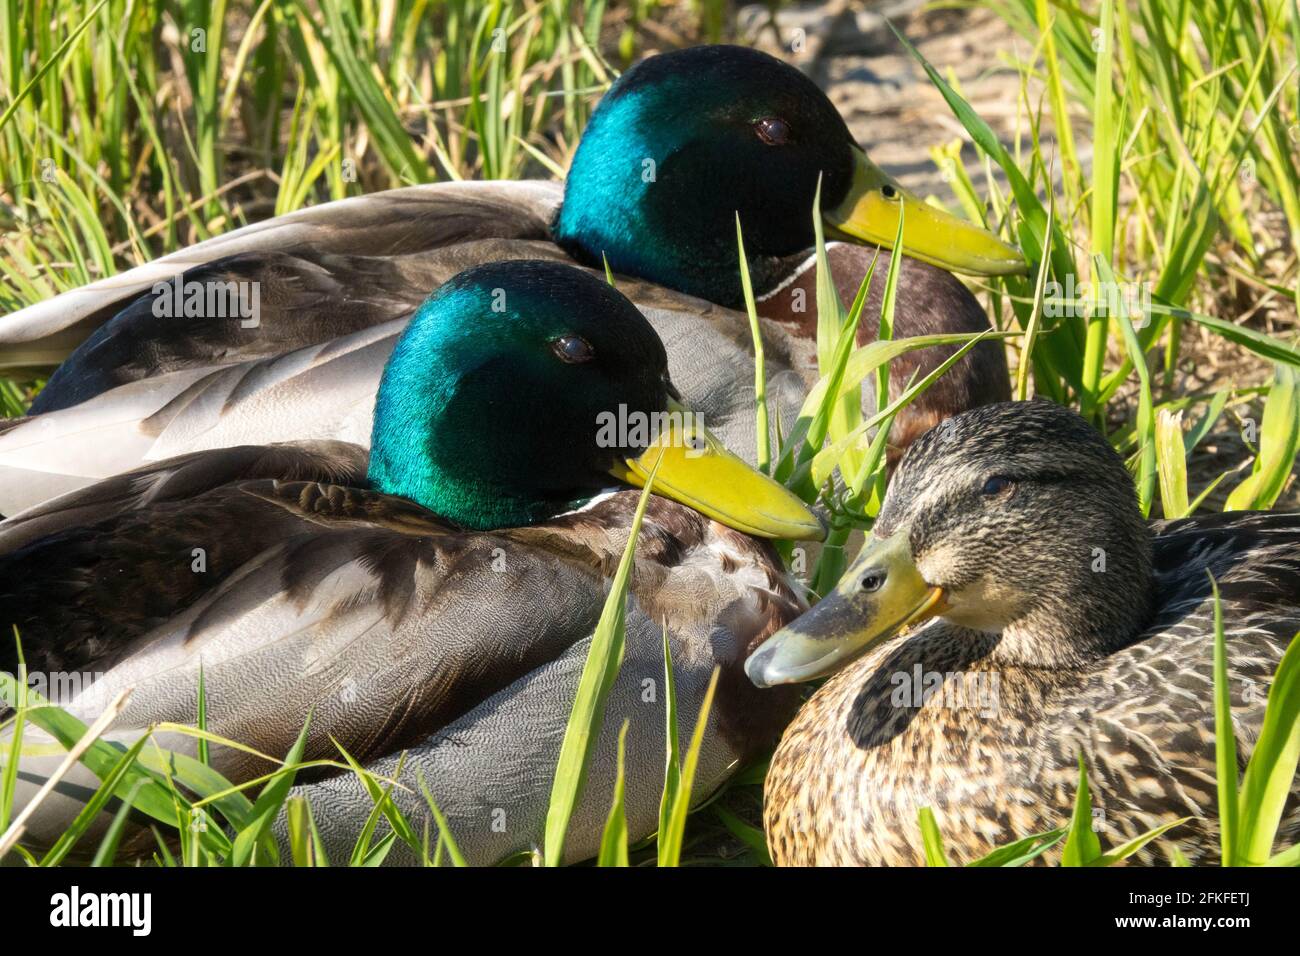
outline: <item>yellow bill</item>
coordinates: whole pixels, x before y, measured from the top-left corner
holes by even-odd
[[[616,477],[636,487],[643,487],[658,463],[653,492],[684,504],[730,527],[755,536],[774,539],[823,540],[826,531],[819,520],[797,496],[726,449],[701,423],[698,417],[671,399],[667,427],[660,429],[655,441],[639,456],[618,461],[610,471]]]
[[[844,201],[838,207],[823,211],[823,217],[840,239],[892,247],[897,235],[900,210],[903,216],[902,251],[908,256],[954,272],[976,275],[997,275],[1020,274],[1027,271],[1027,263],[1019,251],[999,239],[990,232],[932,206],[905,190],[871,161],[862,150],[855,150],[855,164],[852,185]]]
[[[833,591],[808,612],[764,642],[746,661],[745,671],[755,686],[764,687],[810,680],[830,674],[896,635],[900,631],[943,612],[945,608],[943,589],[928,585],[915,567],[906,533],[897,533],[883,540],[872,536]]]

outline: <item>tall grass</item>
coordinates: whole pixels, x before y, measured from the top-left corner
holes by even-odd
[[[1222,0],[1200,5],[1148,0],[1131,3],[1103,0],[1088,9],[1046,0],[996,0],[994,8],[1033,43],[1032,59],[1021,65],[1024,128],[1016,132],[1019,157],[1014,157],[954,87],[899,34],[989,164],[1005,176],[1006,188],[989,175],[991,219],[970,178],[941,150],[935,157],[957,172],[953,183],[963,209],[1018,243],[1039,268],[1029,276],[991,280],[988,287],[996,315],[1003,308],[1027,337],[1012,349],[1020,367],[1017,397],[1039,394],[1076,407],[1107,433],[1128,456],[1146,512],[1152,507],[1161,466],[1169,490],[1186,483],[1186,468],[1158,454],[1157,423],[1163,415],[1201,404],[1217,411],[1259,399],[1260,388],[1250,382],[1193,398],[1180,391],[1176,379],[1189,325],[1221,337],[1223,351],[1242,349],[1276,365],[1275,386],[1263,388],[1272,425],[1266,443],[1244,436],[1255,455],[1249,474],[1231,491],[1229,507],[1270,507],[1290,479],[1296,455],[1291,433],[1300,426],[1292,382],[1300,357],[1294,323],[1280,338],[1216,315],[1224,279],[1248,279],[1261,298],[1294,302],[1300,292],[1293,248],[1300,221],[1294,216],[1297,173],[1296,39],[1300,23],[1292,0],[1259,4]],[[1030,87],[1031,75],[1047,87],[1040,98]]]
[[[561,175],[594,102],[617,73],[595,46],[605,0],[357,0],[175,0],[12,0],[0,4],[0,226],[7,254],[0,262],[0,311],[7,312],[250,221],[317,202],[406,184],[448,179]]]

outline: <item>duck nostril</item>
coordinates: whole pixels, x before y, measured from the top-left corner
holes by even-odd
[[[879,571],[873,571],[865,574],[861,580],[860,585],[862,591],[867,592],[873,592],[878,590],[884,583],[886,579],[886,573]]]
[[[884,198],[891,200],[898,198],[898,193],[895,187],[890,184],[886,184],[881,187],[881,192]]]

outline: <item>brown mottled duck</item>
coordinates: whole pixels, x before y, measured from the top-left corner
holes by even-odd
[[[1104,438],[1071,410],[1037,401],[991,405],[951,418],[920,438],[904,455],[870,538],[833,593],[767,642],[746,663],[748,675],[761,687],[835,674],[803,708],[782,738],[765,784],[765,823],[773,859],[782,865],[919,864],[923,859],[917,811],[932,808],[952,854],[967,862],[1008,841],[1064,825],[1071,812],[1082,753],[1107,842],[1114,845],[1181,816],[1193,819],[1165,835],[1194,863],[1218,856],[1214,741],[1212,573],[1221,590],[1237,751],[1243,766],[1258,735],[1270,680],[1300,621],[1300,514],[1232,513],[1147,524],[1123,462]],[[1300,787],[1291,789],[1279,836],[1292,844],[1300,833]],[[1157,840],[1138,855],[1147,863],[1164,859]]]
[[[803,393],[815,377],[812,206],[818,183],[834,276],[850,302],[879,244],[892,244],[903,209],[903,258],[894,324],[895,336],[987,330],[989,321],[972,294],[947,269],[979,275],[1023,271],[1022,256],[992,234],[912,197],[868,159],[823,91],[798,70],[764,53],[733,46],[701,46],[651,57],[621,75],[594,111],[564,182],[450,182],[399,189],[340,200],[250,225],[0,318],[0,367],[59,365],[25,419],[0,434],[0,513],[6,514],[143,463],[206,448],[306,439],[366,441],[379,376],[402,329],[430,290],[465,268],[488,261],[547,258],[583,264],[602,274],[605,260],[664,341],[677,387],[729,446],[752,460],[754,452],[753,351],[742,299],[735,235],[738,215],[762,315],[770,400],[787,435]],[[897,417],[891,436],[900,446],[949,414],[1010,396],[1002,345],[984,341]],[[890,366],[895,393],[949,357],[952,348],[932,348],[902,356]],[[880,268],[859,330],[863,342],[876,334],[884,271]]]

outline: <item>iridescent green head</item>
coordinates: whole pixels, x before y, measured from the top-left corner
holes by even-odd
[[[820,176],[822,207],[830,235],[851,241],[889,244],[895,239],[899,209],[906,204],[904,248],[910,255],[965,272],[1023,270],[1023,259],[986,232],[926,206],[871,164],[824,93],[798,70],[767,54],[737,46],[700,46],[651,57],[624,73],[601,101],[585,131],[568,174],[565,198],[553,228],[556,241],[580,261],[599,266],[603,253],[613,269],[731,306],[742,300],[734,222],[739,213],[754,286],[763,291],[782,276],[781,258],[809,249],[814,240],[811,209]]]
[[[578,258],[597,263],[603,251],[614,268],[719,302],[734,303],[741,298],[734,219],[739,211],[755,281],[762,288],[772,258],[797,253],[813,244],[811,206],[819,174],[823,175],[823,201],[834,207],[848,192],[853,170],[853,141],[842,118],[815,84],[794,68],[766,54],[740,47],[704,45],[651,57],[624,73],[601,101],[585,131],[566,180],[566,196],[554,229],[557,241]]]
[[[640,485],[661,457],[655,490],[740,529],[773,537],[819,536],[821,527],[796,498],[722,449],[696,419],[676,418],[686,428],[652,433],[650,422],[672,423],[673,394],[663,344],[650,324],[624,296],[589,272],[556,262],[508,261],[468,269],[442,286],[417,311],[395,347],[378,388],[368,477],[374,489],[413,500],[463,528],[484,529],[529,525],[578,506],[621,481]]]

